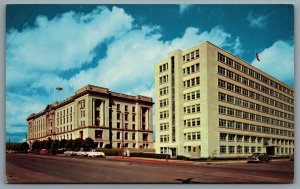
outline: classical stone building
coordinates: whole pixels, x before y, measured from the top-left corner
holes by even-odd
[[[294,152],[294,89],[235,56],[208,42],[200,44],[184,51],[178,50],[169,53],[165,59],[155,65],[156,136],[156,153],[169,153],[174,156],[179,155],[188,156],[192,158],[223,157],[242,157],[254,152],[266,152],[273,155],[288,155]]]
[[[36,140],[46,140],[50,137],[52,139],[71,139],[80,138],[84,139],[90,137],[96,142],[98,147],[105,147],[106,144],[111,144],[113,148],[119,148],[123,147],[134,148],[153,148],[152,109],[153,102],[151,98],[143,96],[134,96],[112,92],[105,88],[88,85],[76,91],[74,95],[62,101],[48,105],[44,110],[36,114],[32,114],[27,118],[28,124],[28,140],[30,144]]]

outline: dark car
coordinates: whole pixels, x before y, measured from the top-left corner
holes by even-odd
[[[269,163],[270,159],[271,159],[269,155],[265,153],[253,153],[252,155],[248,157],[248,161],[247,161],[248,163],[253,162],[255,162],[260,163],[265,162]]]

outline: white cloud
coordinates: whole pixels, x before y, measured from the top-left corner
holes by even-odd
[[[15,29],[7,33],[7,39],[10,39],[14,35],[18,36],[11,43],[7,51],[7,73],[8,77],[14,76],[27,77],[24,73],[33,71],[46,72],[52,72],[67,70],[74,68],[79,68],[84,64],[90,62],[95,55],[93,51],[97,45],[105,40],[119,35],[131,29],[132,17],[125,13],[123,9],[113,7],[111,11],[104,7],[99,7],[89,14],[80,14],[73,12],[68,12],[56,17],[51,20],[44,16],[38,16],[35,23],[35,27],[28,27],[15,34]],[[22,68],[21,72],[12,68]],[[12,79],[9,78],[9,81],[18,80],[18,78]],[[13,85],[13,83],[8,82],[7,85]],[[13,73],[17,71],[17,75]]]
[[[239,38],[233,37],[220,26],[216,26],[209,31],[201,31],[197,28],[188,27],[182,36],[168,41],[161,40],[160,26],[151,26],[147,25],[132,27],[133,18],[121,9],[115,7],[110,10],[104,7],[100,7],[87,14],[82,14],[71,12],[58,16],[51,20],[41,16],[37,18],[35,27],[27,28],[20,32],[7,51],[7,86],[13,89],[13,92],[8,91],[7,106],[7,129],[16,131],[14,125],[26,125],[26,117],[33,112],[41,111],[49,103],[53,102],[53,91],[56,86],[65,88],[60,94],[62,99],[74,94],[74,91],[88,84],[92,84],[106,87],[113,91],[122,92],[134,95],[138,94],[154,97],[154,64],[162,59],[171,51],[178,49],[184,50],[207,40],[234,53],[242,52]],[[96,65],[90,68],[81,67],[95,57],[95,48],[104,43],[108,46],[104,56],[96,61]],[[59,71],[67,72],[75,68],[79,68],[80,72],[65,78]],[[21,85],[23,90],[14,90],[20,89]],[[9,38],[11,33],[7,34]]]
[[[27,132],[27,128],[23,125],[27,125],[26,120],[26,119],[31,113],[36,112],[36,113],[41,111],[45,108],[44,99],[43,97],[37,96],[27,96],[9,92],[7,92],[6,97],[6,127],[7,131],[12,132]]]
[[[266,15],[254,15],[252,12],[248,14],[247,19],[249,21],[250,27],[257,28],[262,28],[266,26],[268,20],[271,15],[270,14]]]
[[[181,15],[189,9],[192,5],[190,4],[180,4],[179,7],[179,11],[180,15]]]
[[[259,52],[260,61],[259,61],[255,59],[252,61],[252,65],[265,72],[285,83],[289,83],[292,87],[294,83],[294,45],[289,42],[278,40],[280,41],[277,41],[271,46],[265,49],[260,53]]]

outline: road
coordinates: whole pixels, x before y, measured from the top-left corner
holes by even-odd
[[[8,183],[292,183],[294,179],[294,163],[289,161],[273,161],[269,163],[255,164],[248,164],[244,162],[236,163],[213,163],[209,164],[203,163],[194,163],[190,165],[184,164],[179,165],[151,162],[129,161],[110,159],[70,157],[46,156],[23,154],[7,154],[6,159],[6,174]]]

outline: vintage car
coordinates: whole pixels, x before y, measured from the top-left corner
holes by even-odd
[[[88,155],[88,157],[105,157],[105,153],[103,152],[98,151],[94,149],[90,150],[92,151],[86,152]]]
[[[265,162],[269,163],[270,159],[271,159],[269,155],[265,153],[253,153],[252,155],[248,157],[248,161],[246,162],[250,163],[255,162],[260,163]]]
[[[49,155],[49,151],[47,149],[43,149],[39,151],[39,154],[42,155]]]

